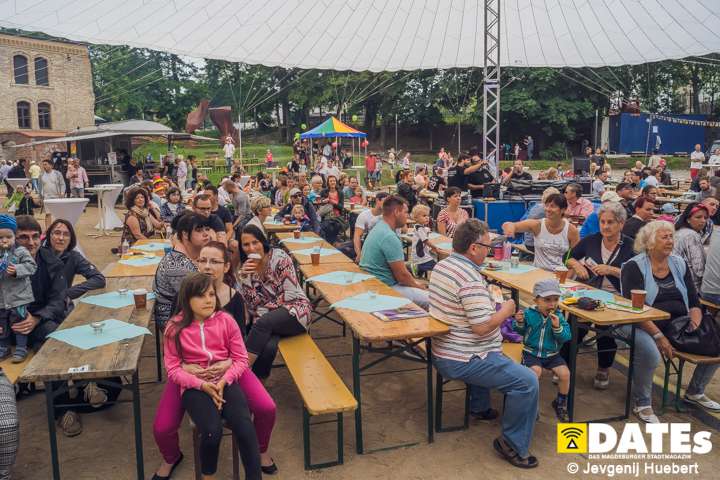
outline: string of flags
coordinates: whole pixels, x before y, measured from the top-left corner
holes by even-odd
[[[720,128],[720,121],[709,121],[688,119],[682,118],[678,118],[669,116],[650,114],[651,120],[659,120],[671,123],[683,125],[696,126],[716,128]]]

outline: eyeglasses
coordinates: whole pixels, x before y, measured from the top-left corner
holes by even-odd
[[[215,259],[203,259],[201,258],[197,260],[197,265],[202,265],[223,266],[225,263],[224,261]]]
[[[39,241],[40,239],[40,234],[26,235],[28,234],[21,234],[16,237],[18,240],[23,241]]]
[[[51,236],[53,237],[60,238],[70,238],[71,236],[70,232],[65,232],[57,230],[55,230],[51,232]]]
[[[474,245],[479,245],[489,249],[494,248],[492,245],[486,244],[482,242],[473,242]]]

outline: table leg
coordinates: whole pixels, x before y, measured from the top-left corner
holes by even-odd
[[[56,432],[56,427],[54,415],[54,404],[53,383],[49,381],[45,382],[46,405],[49,437],[50,443],[51,459],[53,475],[53,480],[60,480],[60,476],[58,452]]]
[[[627,375],[626,396],[625,410],[624,419],[629,418],[632,400],[632,381],[634,369],[635,344],[636,324],[633,323],[631,328],[630,343],[629,362]]]
[[[142,422],[140,406],[140,397],[138,376],[138,372],[136,370],[133,374],[131,387],[133,399],[134,429],[135,437],[135,446],[136,460],[137,476],[138,480],[144,480],[144,462],[143,455],[142,432]]]
[[[358,454],[363,454],[364,449],[363,444],[362,419],[362,411],[360,376],[360,340],[353,332],[353,356],[352,360],[353,376],[353,392],[358,404],[355,414],[356,449]]]
[[[427,417],[428,439],[428,443],[434,443],[433,413],[433,382],[432,378],[433,374],[431,347],[431,338],[427,337],[425,340],[426,357],[427,365]],[[437,387],[442,389],[442,386]]]
[[[568,396],[568,415],[570,423],[574,421],[574,407],[575,393],[576,371],[576,365],[578,346],[578,329],[577,318],[571,314],[569,316],[571,331],[569,359],[570,380]]]

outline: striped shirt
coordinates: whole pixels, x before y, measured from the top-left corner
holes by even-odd
[[[491,351],[501,351],[502,338],[499,327],[483,337],[472,332],[472,326],[486,323],[496,310],[479,267],[466,257],[456,252],[437,264],[433,272],[429,286],[430,312],[431,316],[449,326],[450,333],[433,338],[433,355],[440,358],[468,363],[474,355],[483,359]]]

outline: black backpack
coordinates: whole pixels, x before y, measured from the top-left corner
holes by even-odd
[[[334,216],[327,216],[321,221],[319,235],[330,244],[334,244],[339,241],[343,241],[346,235],[345,233],[349,226],[342,218]]]

